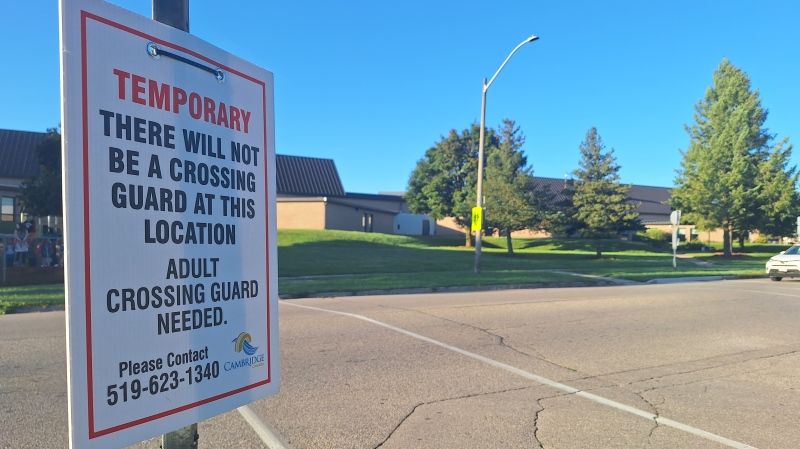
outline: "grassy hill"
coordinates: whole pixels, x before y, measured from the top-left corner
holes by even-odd
[[[505,238],[485,238],[483,247],[481,275],[474,274],[474,248],[465,248],[463,238],[415,237],[356,232],[334,231],[280,230],[278,234],[278,290],[286,298],[330,293],[334,294],[381,293],[406,289],[424,289],[432,291],[455,287],[473,288],[590,285],[609,282],[589,275],[643,282],[656,278],[691,276],[733,276],[742,277],[763,276],[766,259],[787,247],[776,245],[748,245],[748,252],[732,258],[725,258],[710,252],[692,254],[694,259],[677,259],[677,269],[672,268],[672,254],[644,243],[615,240],[603,241],[603,258],[595,258],[594,241],[578,239],[513,239],[515,256],[508,256],[505,246]],[[64,305],[63,284],[21,287],[0,287],[0,314],[23,306]],[[708,262],[698,266],[697,261]]]
[[[324,292],[348,292],[413,288],[432,288],[457,286],[526,285],[533,284],[550,285],[571,282],[591,283],[600,281],[550,270],[641,281],[664,277],[716,275],[735,276],[757,276],[762,274],[766,258],[784,248],[765,246],[754,249],[765,252],[752,252],[727,261],[710,253],[697,253],[696,258],[711,262],[712,266],[700,266],[689,260],[678,259],[677,269],[672,268],[672,255],[645,243],[608,240],[602,242],[603,258],[595,258],[594,241],[579,239],[513,239],[515,255],[507,255],[504,238],[485,238],[482,254],[482,274],[474,275],[474,248],[463,248],[463,238],[417,237],[338,231],[280,230],[279,235],[279,289],[282,294],[300,296]]]

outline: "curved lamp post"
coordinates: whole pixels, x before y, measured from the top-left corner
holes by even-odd
[[[483,207],[483,179],[485,124],[486,94],[487,90],[512,56],[519,48],[528,43],[537,40],[538,36],[532,35],[514,48],[488,83],[484,77],[483,82],[481,116],[478,169],[477,194],[477,207]],[[476,230],[475,261],[475,273],[480,275],[481,269],[481,257],[482,235],[483,229]]]

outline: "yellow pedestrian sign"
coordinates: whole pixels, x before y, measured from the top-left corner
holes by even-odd
[[[472,220],[471,231],[479,231],[483,229],[483,207],[472,207]]]

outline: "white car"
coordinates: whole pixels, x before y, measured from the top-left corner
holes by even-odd
[[[770,258],[766,264],[766,272],[772,281],[780,281],[785,277],[789,278],[800,277],[800,245],[796,245]]]

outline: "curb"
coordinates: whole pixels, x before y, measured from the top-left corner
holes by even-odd
[[[653,279],[646,282],[646,284],[669,284],[673,283],[694,282],[706,282],[710,281],[731,280],[738,279],[737,277],[729,276],[698,276],[694,277],[685,277],[667,278],[663,278]]]
[[[399,295],[410,294],[453,293],[490,291],[548,288],[622,286],[683,283],[692,282],[704,282],[743,279],[743,277],[731,276],[706,276],[663,278],[658,278],[643,282],[607,278],[591,275],[582,275],[586,277],[591,278],[598,282],[588,283],[578,281],[574,282],[521,284],[478,286],[460,286],[446,287],[381,290],[349,291],[317,293],[307,295],[301,294],[287,294],[279,295],[279,300],[285,300],[311,298],[321,298],[367,296]]]
[[[287,294],[279,295],[279,300],[285,300],[309,298],[319,298],[342,297],[365,296],[400,295],[409,294],[453,293],[489,291],[516,290],[547,288],[556,288],[579,287],[621,285],[615,282],[603,282],[589,283],[577,281],[575,282],[521,284],[492,285],[484,286],[462,286],[406,289],[380,290],[350,291],[332,292],[318,293],[306,295],[302,294]]]

